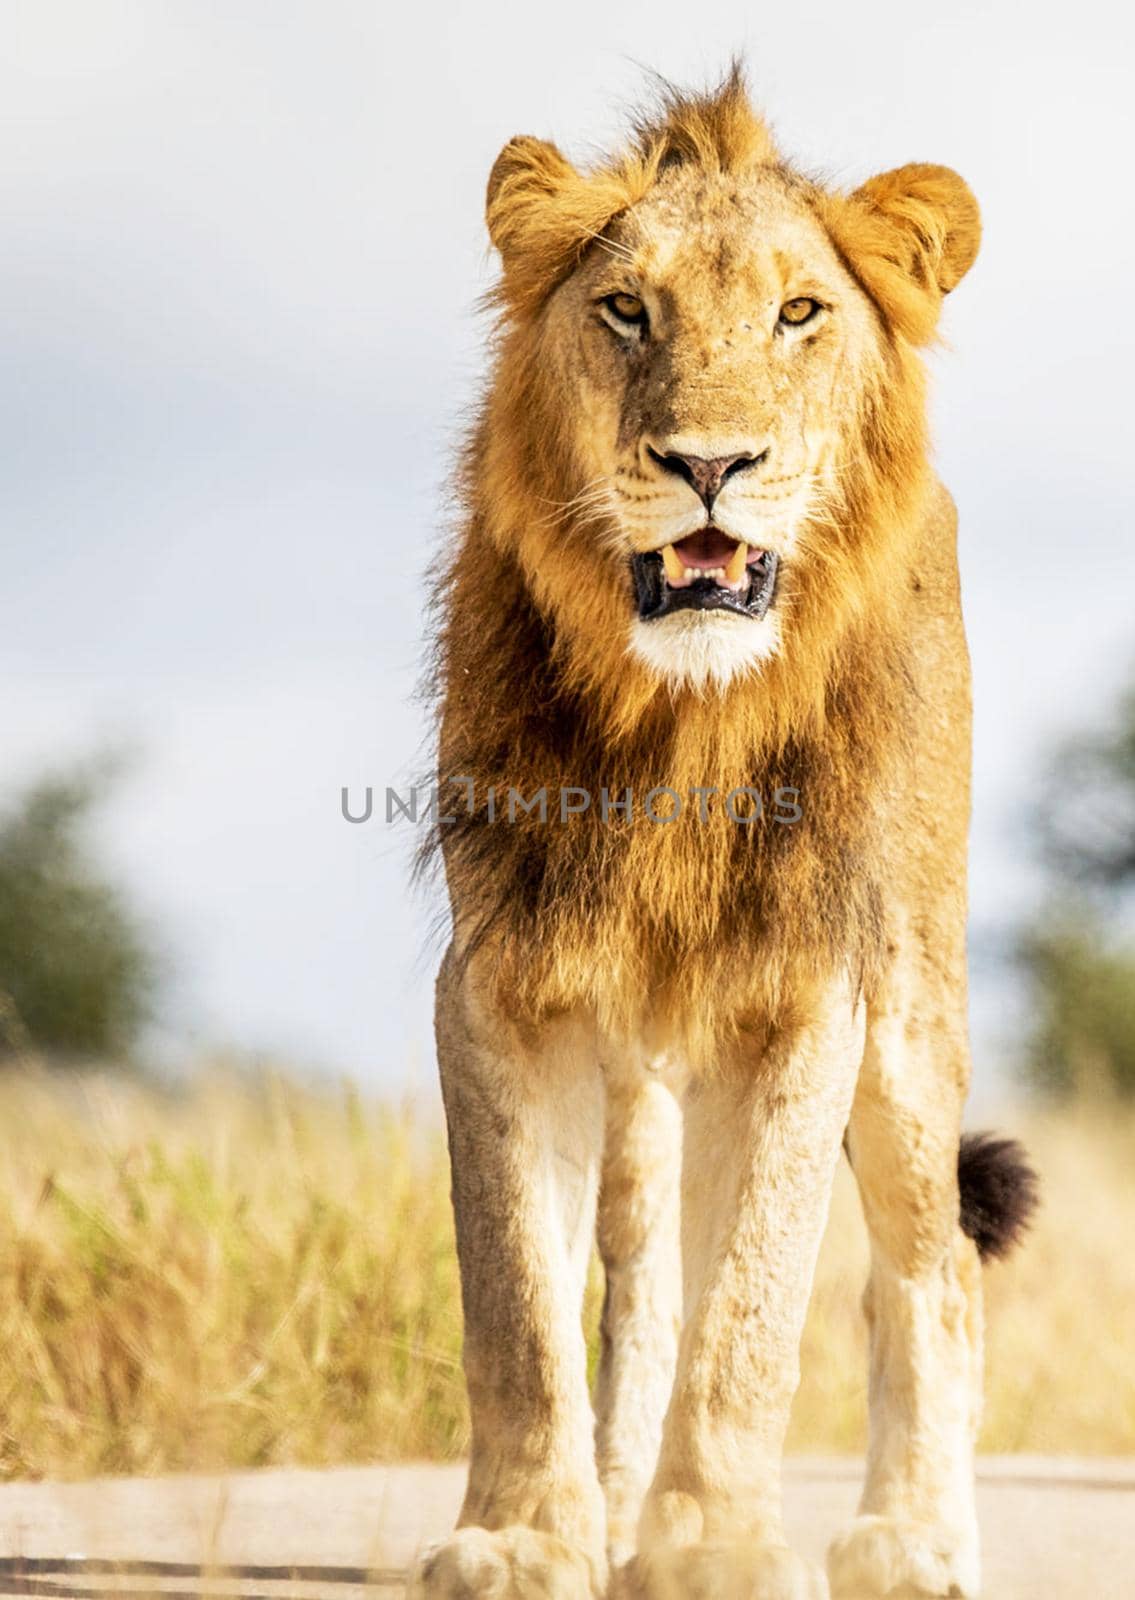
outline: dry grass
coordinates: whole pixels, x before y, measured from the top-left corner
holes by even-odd
[[[0,1083],[0,1473],[9,1477],[352,1461],[461,1454],[467,1439],[460,1366],[460,1320],[443,1143],[430,1119],[342,1094],[313,1094],[290,1084],[207,1081],[178,1099],[115,1080],[60,1081],[12,1075]],[[1027,1251],[988,1274],[990,1382],[984,1448],[1118,1453],[1135,1449],[1135,1371],[1128,1354],[1135,1285],[1135,1113],[1117,1110],[1036,1115],[1025,1130],[1045,1178],[1047,1203]],[[799,1450],[852,1450],[863,1442],[865,1343],[858,1308],[866,1249],[851,1180],[841,1175],[807,1334],[791,1443]]]

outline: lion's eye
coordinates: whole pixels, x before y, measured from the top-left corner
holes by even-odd
[[[632,294],[619,292],[605,297],[600,303],[608,321],[617,331],[628,332],[645,330],[648,320],[645,306],[641,298]]]
[[[799,297],[786,302],[780,310],[779,319],[781,323],[791,326],[800,326],[810,321],[821,309],[819,302],[809,297]]]

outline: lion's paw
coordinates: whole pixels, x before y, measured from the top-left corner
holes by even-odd
[[[614,1593],[622,1600],[829,1600],[828,1584],[820,1568],[783,1546],[703,1542],[680,1548],[661,1548],[639,1555],[624,1569]]]
[[[459,1529],[450,1538],[425,1550],[410,1582],[406,1600],[592,1600],[602,1589],[585,1555],[556,1536],[518,1525],[493,1532],[476,1526]]]
[[[968,1600],[979,1593],[979,1563],[975,1538],[959,1534],[943,1526],[876,1515],[862,1515],[832,1543],[828,1553],[828,1571],[835,1600],[923,1600],[927,1597],[951,1597],[955,1600]]]

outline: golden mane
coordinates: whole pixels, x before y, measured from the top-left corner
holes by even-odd
[[[457,803],[425,851],[442,847],[464,952],[487,951],[498,995],[516,1016],[535,1018],[587,1003],[611,1032],[643,1027],[645,1015],[705,1061],[726,1032],[767,1029],[787,1020],[810,987],[843,963],[870,986],[887,936],[880,909],[886,862],[885,802],[904,759],[914,706],[906,631],[914,542],[928,489],[923,372],[913,345],[930,337],[939,297],[967,244],[937,220],[936,200],[877,190],[843,198],[815,188],[783,164],[735,69],[716,93],[686,97],[667,91],[659,115],[639,124],[630,151],[583,175],[547,144],[517,139],[499,157],[489,182],[488,221],[505,266],[494,299],[501,312],[493,375],[459,475],[464,527],[440,584],[436,671],[440,709],[439,778],[471,780],[472,805]],[[807,199],[878,312],[878,350],[842,468],[838,500],[819,508],[802,534],[812,560],[797,564],[785,587],[792,628],[761,674],[713,695],[671,690],[625,651],[625,582],[613,582],[573,479],[570,439],[540,376],[549,355],[542,305],[590,248],[604,248],[604,231],[678,162],[718,176],[767,167]],[[660,788],[718,790],[704,821],[687,812],[673,824],[598,818],[598,797]],[[737,825],[723,813],[720,796],[747,784],[768,800],[779,786],[800,791],[801,822]],[[588,789],[594,808],[562,822],[502,811],[507,791]],[[924,189],[933,190],[941,169],[925,169]]]

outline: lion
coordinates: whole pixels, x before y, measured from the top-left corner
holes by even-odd
[[[979,208],[963,180],[944,166],[909,164],[842,194],[808,179],[781,157],[736,68],[716,91],[663,94],[617,156],[581,172],[549,142],[521,136],[504,147],[487,184],[487,229],[501,261],[493,371],[459,471],[462,524],[438,583],[439,782],[454,799],[435,829],[452,907],[453,937],[437,978],[436,1037],[451,1156],[472,1435],[468,1488],[456,1533],[423,1556],[410,1587],[419,1598],[625,1595],[648,1600],[808,1600],[827,1595],[976,1595],[980,1581],[973,1456],[981,1402],[981,1257],[1004,1253],[1029,1218],[1035,1179],[1014,1142],[960,1137],[969,1074],[964,953],[971,699],[950,498],[929,465],[922,349],[979,249]],[[854,1169],[870,1235],[870,1444],[860,1512],[830,1547],[827,1577],[785,1544],[779,1468],[815,1263],[841,1148]],[[595,1233],[606,1281],[595,1403],[589,1393],[580,1300]]]

